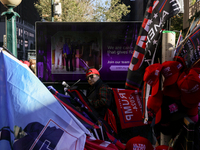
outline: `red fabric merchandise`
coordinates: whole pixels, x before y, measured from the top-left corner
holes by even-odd
[[[165,78],[164,83],[163,81],[163,85],[164,87],[170,85],[174,84],[177,80],[180,74],[180,70],[184,67],[183,66],[180,62],[176,61],[166,61],[162,63],[163,67],[161,72]]]
[[[179,78],[177,83],[179,88],[181,89],[181,101],[183,102],[183,106],[184,104],[185,103],[192,104],[192,105],[194,104],[195,105],[200,102],[200,98],[199,94],[200,90],[200,76],[198,72],[199,71],[200,73],[200,67],[199,69],[195,68],[191,68],[193,69],[190,69],[188,74],[187,74],[184,72],[181,74]],[[189,107],[187,106],[185,106],[185,107]]]
[[[183,57],[179,56],[175,56],[174,59],[175,60],[181,63],[182,64],[184,69],[188,67],[187,66]]]
[[[174,150],[171,146],[169,149],[169,146],[165,145],[160,145],[156,147],[155,150]]]
[[[197,103],[196,107],[192,108],[187,108],[186,110],[188,115],[191,116],[196,116],[198,113],[198,105]]]
[[[104,120],[108,123],[115,133],[118,133],[117,128],[116,120],[114,115],[112,111],[109,109],[107,109],[107,111],[105,115]]]
[[[184,98],[184,93],[182,92],[182,95],[181,95],[181,102],[183,106],[187,108],[195,108],[198,105],[198,103],[195,103],[193,101],[189,102],[189,100],[187,100],[187,99],[185,100],[185,98]],[[188,102],[189,102],[189,103]]]
[[[99,71],[94,68],[90,68],[92,69],[88,69],[86,73],[86,77],[91,74],[95,74],[100,75],[100,73],[98,72]]]
[[[155,124],[157,124],[161,121],[162,113],[161,107],[156,114],[155,119]],[[153,124],[152,123],[152,125],[153,125]]]
[[[144,124],[142,117],[142,104],[141,91],[139,90],[133,90],[116,88],[112,88],[117,109],[120,121],[121,127],[122,129],[134,127],[139,126],[145,125]]]
[[[181,98],[181,91],[178,86],[176,81],[174,84],[167,86],[164,87],[163,92],[164,95],[167,96],[171,97],[177,100],[180,100]]]
[[[154,150],[154,149],[151,143],[148,139],[145,138],[140,136],[138,136],[131,138],[126,144],[126,150]]]
[[[118,150],[118,148],[113,144],[107,141],[100,140],[87,136],[85,146],[85,150]]]
[[[152,90],[151,95],[155,95],[158,91],[159,89],[159,85],[160,73],[162,69],[162,65],[158,63],[154,63],[156,64],[153,64],[149,66],[145,69],[144,77],[143,78],[144,82],[148,83],[151,87],[152,85]]]
[[[152,111],[154,112],[152,113],[157,113],[161,107],[162,103],[162,99],[163,95],[162,91],[158,91],[158,93],[157,94],[152,96],[153,95],[149,96],[147,104],[147,108],[151,110]]]
[[[149,96],[147,104],[147,108],[155,114],[155,122],[151,124],[154,124],[152,125],[159,123],[161,119],[162,114],[161,113],[161,107],[163,99],[163,93],[162,91],[158,91],[156,95],[153,95]]]
[[[192,108],[187,108],[186,110],[189,117],[193,122],[197,123],[198,121],[198,105],[197,103],[196,107]]]
[[[174,100],[174,99],[167,96],[163,96],[162,99],[162,103],[161,107],[156,114],[155,119],[156,120],[152,122],[152,127],[155,123],[156,124],[160,123],[164,125],[165,124],[167,124],[171,122],[177,122],[175,121],[179,120],[185,116],[186,116],[185,110],[183,106],[179,104],[181,103],[177,101]]]

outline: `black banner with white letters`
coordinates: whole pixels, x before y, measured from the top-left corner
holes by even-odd
[[[127,77],[125,87],[131,89],[142,89],[143,83],[143,75],[146,67],[150,65],[152,60],[152,57],[155,51],[162,29],[166,21],[173,16],[177,14],[180,10],[180,5],[178,1],[179,0],[149,0],[147,6],[147,7],[142,25],[140,29],[139,35],[137,41],[132,57],[131,62],[130,61]]]

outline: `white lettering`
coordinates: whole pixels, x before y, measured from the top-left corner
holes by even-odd
[[[124,107],[125,110],[125,114],[132,114],[132,111],[130,106],[128,106]]]
[[[129,105],[129,101],[127,100],[122,100],[123,103],[124,101],[126,102],[122,104],[124,105]]]
[[[130,118],[134,115],[126,115],[126,120],[128,120],[128,121],[132,119]]]
[[[127,97],[125,95],[124,97],[125,93],[119,93],[120,98],[127,99]]]

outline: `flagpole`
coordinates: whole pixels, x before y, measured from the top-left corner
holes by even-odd
[[[189,38],[189,37],[186,36],[190,33],[189,32],[191,27],[194,21],[195,17],[194,16],[192,23],[191,23],[186,35],[185,38],[182,43],[183,43],[181,46],[181,47],[177,56],[179,56],[180,52],[181,52],[183,47]],[[177,61],[177,58],[174,60]],[[195,26],[196,26],[196,25],[195,24]],[[191,31],[191,33],[192,33],[192,32]]]
[[[181,34],[182,34],[182,30],[180,30],[179,38],[177,42],[176,47],[177,49],[179,42],[178,44]]]

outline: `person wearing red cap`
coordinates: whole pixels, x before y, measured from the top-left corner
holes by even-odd
[[[101,80],[100,75],[100,73],[95,68],[91,68],[86,71],[86,79],[88,82],[90,86],[89,87],[87,90],[86,96],[91,105],[95,108],[100,117],[104,118],[105,115],[107,110],[111,105],[112,99],[112,91],[110,87],[105,83]]]

